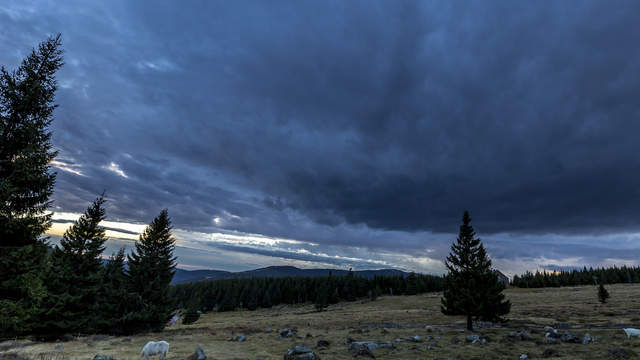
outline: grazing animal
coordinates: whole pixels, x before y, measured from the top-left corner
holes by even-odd
[[[147,360],[151,356],[160,355],[160,360],[164,360],[169,350],[169,344],[165,341],[161,341],[155,342],[150,340],[143,348],[141,352],[142,360]]]
[[[623,328],[622,330],[625,332],[628,338],[631,337],[640,337],[640,330],[633,328]]]

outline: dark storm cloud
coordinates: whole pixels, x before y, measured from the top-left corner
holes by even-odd
[[[177,227],[202,231],[216,227],[334,245],[343,244],[404,251],[431,246],[441,256],[452,236],[434,236],[430,233],[456,233],[462,211],[469,208],[479,234],[605,234],[640,230],[640,160],[636,136],[640,131],[640,47],[640,32],[635,31],[640,4],[629,0],[612,3],[592,1],[547,3],[499,1],[457,2],[209,2],[182,4],[142,1],[101,4],[24,4],[20,2],[0,5],[0,62],[13,68],[28,49],[50,33],[63,32],[66,65],[61,74],[53,138],[61,159],[83,175],[59,169],[55,204],[65,211],[82,211],[94,197],[106,188],[111,218],[145,223],[167,206]],[[511,257],[509,246],[501,255]]]

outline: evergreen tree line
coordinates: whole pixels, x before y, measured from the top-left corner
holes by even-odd
[[[254,310],[258,308],[269,308],[275,305],[284,304],[297,304],[311,302],[320,310],[329,304],[333,304],[343,301],[353,301],[360,298],[369,298],[373,299],[381,295],[413,295],[426,292],[442,291],[444,284],[444,277],[411,273],[407,276],[377,276],[370,278],[355,276],[351,272],[347,275],[341,276],[309,277],[265,278],[233,279],[218,280],[183,284],[172,286],[171,293],[177,308],[197,309],[203,311],[230,311],[240,309]]]
[[[606,284],[625,283],[640,283],[640,267],[632,267],[624,266],[620,267],[614,266],[607,268],[588,268],[584,267],[580,270],[576,269],[569,271],[557,271],[553,272],[547,271],[526,272],[525,274],[513,276],[512,285],[521,288],[533,288],[554,287],[569,286]]]
[[[43,234],[51,225],[50,205],[56,174],[51,171],[51,162],[57,155],[51,144],[50,126],[56,106],[53,102],[57,85],[54,74],[63,65],[60,34],[42,43],[13,72],[0,67],[0,339],[29,334],[50,338],[71,334],[103,333],[120,334],[162,329],[171,316],[172,302],[168,290],[175,268],[174,245],[168,213],[165,209],[153,221],[140,237],[133,252],[127,256],[128,270],[124,270],[125,256],[123,248],[105,264],[102,257],[107,237],[99,223],[105,219],[104,194],[96,199],[79,219],[64,234],[59,246],[52,246]]]
[[[126,256],[123,248],[104,262],[102,256],[107,238],[104,229],[98,225],[105,219],[104,195],[100,195],[79,219],[64,234],[59,246],[53,246],[45,260],[42,275],[44,297],[37,312],[20,326],[16,333],[27,333],[44,338],[57,338],[67,334],[79,334],[98,333],[119,335],[162,330],[172,315],[173,303],[170,294],[170,283],[173,277],[175,265],[173,254],[175,240],[171,234],[171,223],[166,208],[157,216],[140,236],[135,245],[135,250]]]

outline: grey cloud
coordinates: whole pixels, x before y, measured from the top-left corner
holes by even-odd
[[[49,33],[63,32],[67,64],[61,72],[54,133],[54,144],[87,175],[83,177],[59,170],[55,204],[66,211],[82,211],[95,195],[107,189],[110,217],[145,223],[167,206],[177,227],[201,231],[215,230],[214,217],[222,219],[222,228],[316,242],[325,245],[352,245],[375,249],[401,248],[405,252],[427,248],[442,256],[458,227],[462,210],[470,210],[480,236],[508,233],[544,238],[550,234],[596,235],[638,231],[640,164],[636,134],[640,132],[639,110],[636,95],[640,89],[640,32],[634,31],[639,4],[633,1],[538,4],[506,1],[442,2],[209,2],[187,5],[118,1],[107,4],[36,4],[30,13],[19,1],[1,5],[0,64],[15,65],[19,56]],[[537,249],[520,245],[518,236],[494,250],[506,258]],[[597,258],[598,247],[586,242],[557,251],[564,255],[572,251]],[[116,162],[129,178],[123,178],[103,167]]]

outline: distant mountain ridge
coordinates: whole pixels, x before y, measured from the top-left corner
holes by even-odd
[[[333,275],[340,276],[348,274],[348,270],[332,269],[302,269],[292,266],[270,266],[268,267],[239,272],[233,272],[217,270],[186,270],[177,268],[171,284],[176,284],[205,281],[239,278],[266,277],[315,277],[328,276],[330,271]],[[370,278],[377,276],[407,276],[409,273],[400,270],[392,269],[381,269],[377,270],[368,270],[354,271],[355,276]]]

